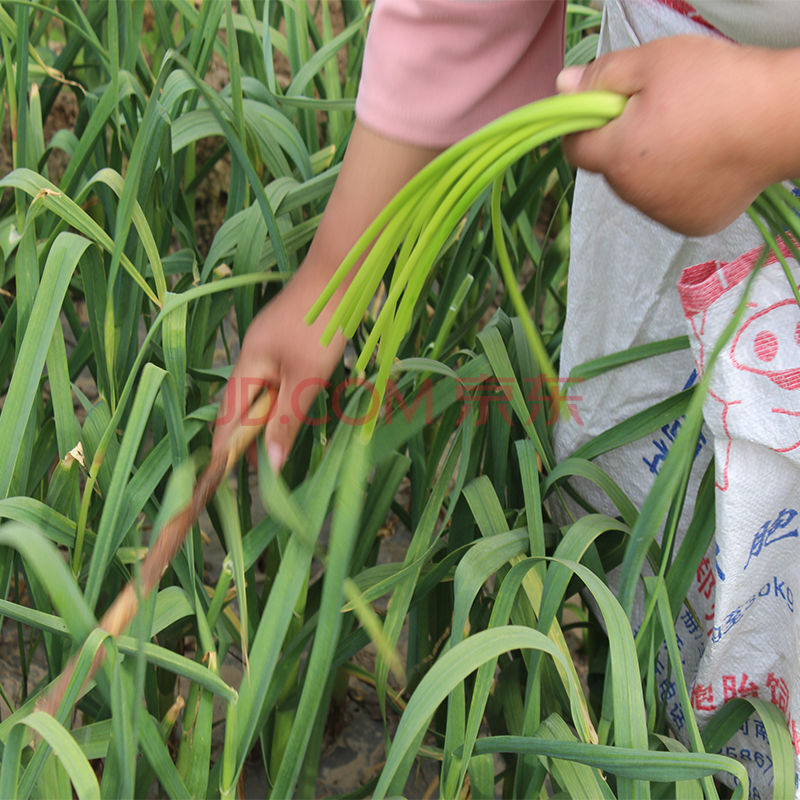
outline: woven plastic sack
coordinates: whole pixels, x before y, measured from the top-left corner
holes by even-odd
[[[731,698],[752,695],[772,702],[784,713],[796,752],[800,756],[800,483],[800,308],[787,275],[777,257],[758,248],[729,263],[709,262],[690,267],[683,272],[679,287],[698,373],[711,369],[710,386],[704,405],[705,424],[713,434],[716,483],[716,541],[699,566],[685,609],[676,627],[691,687],[692,704],[700,723]],[[772,764],[763,726],[751,717],[724,752],[748,765],[753,784],[751,797],[772,797]],[[740,323],[712,366],[708,362],[711,352],[742,301],[754,270]],[[785,245],[780,245],[796,286],[800,267]],[[669,709],[677,708],[677,698],[666,698]]]

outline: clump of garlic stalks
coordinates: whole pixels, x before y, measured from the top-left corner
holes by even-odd
[[[394,359],[411,324],[416,303],[441,249],[466,212],[491,182],[501,178],[510,165],[536,147],[565,134],[600,127],[623,112],[625,98],[607,91],[550,97],[512,111],[447,149],[410,180],[395,196],[360,237],[306,317],[307,323],[314,320],[367,249],[372,247],[324,331],[323,343],[329,343],[337,329],[352,338],[395,253],[400,249],[387,297],[356,363],[357,372],[363,372],[377,347],[378,374],[375,389],[382,399]],[[529,343],[545,374],[552,371],[544,353],[544,348],[530,319],[510,270],[504,248],[497,249],[506,284],[516,308],[524,322]],[[499,183],[494,197],[493,204],[499,203]]]

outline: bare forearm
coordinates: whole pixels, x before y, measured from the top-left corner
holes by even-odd
[[[301,284],[303,290],[317,293],[328,281],[359,237],[398,190],[440,151],[436,149],[409,144],[386,138],[356,121],[340,173],[305,261],[293,283]]]

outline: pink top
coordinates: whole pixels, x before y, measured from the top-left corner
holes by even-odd
[[[358,119],[373,130],[391,138],[423,146],[446,147],[504,113],[555,92],[555,79],[563,64],[566,0],[376,0],[368,35],[356,107]]]

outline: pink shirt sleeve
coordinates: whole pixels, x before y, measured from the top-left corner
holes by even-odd
[[[376,0],[368,35],[356,107],[358,119],[373,130],[391,138],[425,146],[447,146],[509,110],[555,93],[555,78],[563,63],[566,0]]]

